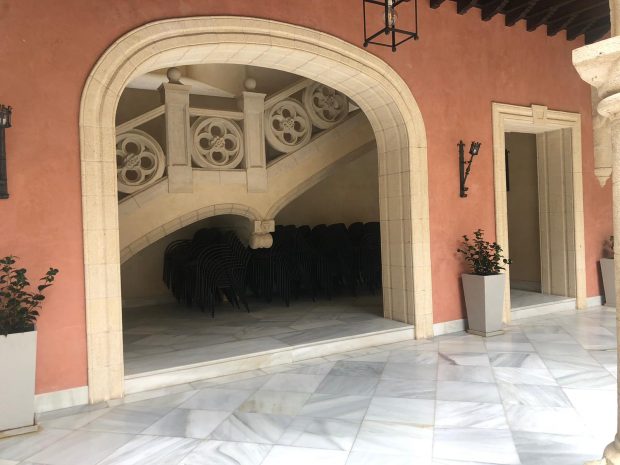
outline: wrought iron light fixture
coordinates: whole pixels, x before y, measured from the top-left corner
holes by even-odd
[[[7,199],[9,196],[7,182],[6,156],[5,141],[5,129],[11,127],[12,108],[9,106],[0,105],[0,199]]]
[[[459,160],[460,182],[460,197],[467,197],[467,192],[469,188],[465,186],[468,176],[469,176],[474,156],[478,155],[480,150],[481,142],[472,142],[469,151],[470,157],[469,161],[465,161],[465,155],[464,151],[465,145],[463,141],[461,140],[458,145],[459,151]]]
[[[417,40],[419,38],[418,33],[418,0],[363,0],[364,32],[364,48],[370,44],[389,47],[395,52],[398,46],[411,39]],[[405,7],[398,9],[404,4],[413,4],[413,16],[410,24],[414,31],[405,30],[399,23],[405,22]],[[377,31],[369,35],[368,28],[380,27]]]

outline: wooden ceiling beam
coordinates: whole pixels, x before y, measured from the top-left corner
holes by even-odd
[[[595,42],[603,37],[611,30],[611,26],[610,22],[607,18],[606,22],[600,26],[594,26],[585,33],[585,43],[588,44]]]
[[[528,0],[526,3],[522,4],[520,9],[514,9],[510,12],[506,14],[505,21],[506,26],[512,26],[516,24],[520,20],[526,18],[529,13],[535,6],[539,0]]]
[[[576,39],[579,36],[586,33],[590,29],[599,23],[604,18],[600,17],[592,17],[587,21],[582,21],[581,24],[573,24],[567,28],[567,39],[571,41]]]
[[[526,19],[527,23],[527,30],[531,32],[535,30],[542,25],[548,22],[561,6],[555,6],[546,9],[541,12],[537,14],[532,14],[528,15]]]
[[[563,29],[567,29],[571,26],[577,27],[577,28],[585,23],[589,23],[605,17],[610,13],[606,5],[599,3],[590,3],[591,0],[589,0],[589,4],[585,4],[585,2],[578,8],[574,9],[567,13],[552,18],[547,24],[547,33],[551,36],[555,35]]]
[[[434,9],[436,9],[440,7],[442,3],[444,3],[445,0],[430,0],[430,7]]]
[[[457,13],[461,15],[462,15],[466,13],[473,7],[479,6],[478,5],[478,0],[457,0]]]
[[[510,0],[496,0],[492,1],[481,7],[481,17],[483,21],[487,21],[491,20],[494,16],[498,14],[508,5]]]

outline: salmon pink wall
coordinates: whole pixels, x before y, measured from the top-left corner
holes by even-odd
[[[38,276],[51,264],[61,269],[57,284],[51,290],[40,322],[37,377],[37,392],[41,393],[85,385],[87,380],[78,124],[80,97],[87,76],[101,54],[120,36],[145,23],[166,18],[207,15],[234,15],[253,16],[302,25],[331,34],[357,45],[361,43],[362,24],[360,0],[288,0],[246,0],[223,2],[219,0],[111,0],[103,1],[59,0],[42,8],[40,0],[0,1],[0,102],[14,106],[14,127],[7,132],[10,199],[0,202],[3,229],[0,254],[16,254]],[[447,2],[438,10],[429,9],[427,0],[420,0],[420,41],[403,46],[396,54],[377,48],[368,49],[388,62],[409,85],[420,107],[426,124],[428,143],[434,313],[436,323],[464,317],[459,278],[463,266],[454,252],[460,236],[481,226],[494,236],[491,101],[523,105],[542,104],[551,108],[583,114],[584,185],[586,224],[588,296],[600,295],[596,264],[603,239],[611,232],[610,187],[600,188],[593,175],[590,92],[571,65],[571,50],[581,45],[581,41],[567,42],[563,36],[547,37],[544,28],[529,34],[523,24],[506,29],[502,15],[483,23],[476,8],[464,16],[456,15],[454,2]],[[457,141],[481,140],[483,146],[470,177],[470,195],[466,200],[458,198]]]

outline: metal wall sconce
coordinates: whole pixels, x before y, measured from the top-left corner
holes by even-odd
[[[364,38],[364,47],[368,47],[369,44],[377,45],[391,48],[394,53],[398,46],[411,39],[417,40],[419,38],[418,33],[418,0],[363,0]],[[396,24],[399,19],[402,21],[404,17],[403,12],[397,9],[404,3],[413,3],[414,14],[413,19],[414,31],[410,31],[397,27]],[[369,11],[373,12],[383,22],[383,27],[369,36],[367,30],[367,20],[370,20],[370,24],[373,25],[372,16],[367,15],[367,3],[369,6]],[[382,35],[386,36],[384,41],[379,40]]]
[[[5,129],[11,127],[12,108],[10,106],[0,105],[0,199],[5,199],[9,198],[7,179],[6,159],[5,136]]]
[[[478,155],[480,150],[481,142],[472,142],[469,151],[470,157],[469,161],[465,161],[465,155],[464,151],[465,145],[463,141],[461,140],[458,145],[459,151],[459,159],[460,181],[460,197],[467,197],[467,192],[469,188],[465,185],[470,172],[474,156]]]

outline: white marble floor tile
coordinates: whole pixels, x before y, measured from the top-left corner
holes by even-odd
[[[489,382],[448,381],[438,381],[436,395],[437,400],[452,401],[495,403],[501,403],[500,395],[496,384]]]
[[[29,434],[5,438],[0,441],[0,459],[21,461],[46,448],[57,442],[68,435],[73,431],[66,429],[59,429],[43,428],[35,434]]]
[[[388,397],[374,397],[371,401],[365,419],[370,421],[402,423],[420,426],[432,426],[434,422],[435,408],[435,401],[431,400]]]
[[[509,404],[505,406],[506,414],[511,430],[516,431],[544,433],[571,435],[580,435],[586,432],[584,420],[572,408],[560,407],[535,407],[513,404]]]
[[[235,412],[224,421],[211,435],[211,439],[226,441],[245,442],[268,444],[276,444],[288,426],[292,422],[293,417],[281,415],[275,415],[256,413]]]
[[[458,353],[457,352],[447,353],[439,352],[439,363],[442,364],[464,366],[490,366],[489,357],[487,353],[466,352]]]
[[[405,363],[388,362],[385,366],[384,370],[382,374],[382,378],[402,379],[413,380],[432,380],[437,379],[437,365],[420,365]]]
[[[463,428],[436,428],[434,436],[434,459],[439,460],[443,459],[468,462],[481,462],[487,464],[512,465],[519,465],[520,461],[510,430],[498,430]]]
[[[437,376],[439,381],[454,381],[477,382],[486,382],[490,383],[494,382],[493,372],[490,367],[468,366],[461,366],[440,364],[438,368],[438,374]]]
[[[224,389],[206,388],[198,392],[183,403],[178,408],[208,410],[232,411],[238,408],[252,393],[252,391],[237,389]]]
[[[424,460],[409,454],[397,455],[364,451],[352,451],[349,456],[346,465],[428,465],[433,465],[429,458]]]
[[[428,351],[416,350],[412,349],[390,351],[388,359],[390,362],[403,363],[417,365],[436,365],[438,362],[438,353],[434,351]]]
[[[97,464],[130,441],[134,435],[102,432],[80,431],[75,431],[37,453],[27,458],[29,461],[49,465],[93,465]]]
[[[517,368],[540,369],[546,369],[547,367],[541,357],[535,353],[521,352],[493,352],[489,354],[490,362],[493,367],[510,367]]]
[[[238,411],[252,413],[265,413],[270,414],[295,416],[299,413],[311,395],[310,393],[288,392],[272,391],[260,390],[251,395],[238,409]]]
[[[365,415],[371,400],[371,396],[352,396],[332,394],[314,394],[306,403],[300,412],[300,415],[309,417],[322,418],[328,418],[346,420],[361,421]]]
[[[84,426],[82,429],[92,431],[102,431],[122,433],[132,433],[136,434],[141,432],[171,411],[171,407],[162,407],[130,404],[126,404],[112,409],[103,415],[98,417]]]
[[[97,465],[177,465],[181,459],[199,444],[199,441],[191,439],[181,438],[146,436],[139,436],[134,439],[119,449],[110,456]]]
[[[202,443],[183,459],[180,465],[254,465],[261,464],[271,449],[272,445],[248,443],[210,440]]]
[[[324,379],[324,375],[292,374],[288,373],[278,373],[280,374],[275,374],[262,386],[261,390],[311,393],[314,392]]]
[[[144,431],[144,434],[166,436],[175,436],[188,438],[205,439],[219,425],[230,415],[229,411],[176,409],[158,421]]]
[[[358,452],[365,452],[380,453],[388,455],[400,455],[409,454],[412,456],[427,460],[431,459],[433,448],[433,429],[431,428],[404,424],[369,421],[363,422],[352,450]]]
[[[322,381],[316,390],[316,393],[324,394],[345,395],[370,396],[374,394],[379,378],[369,378],[346,376],[341,376],[327,375]]]
[[[107,408],[104,408],[76,414],[64,416],[56,418],[52,418],[48,420],[44,419],[39,421],[38,423],[46,428],[69,429],[78,429],[93,421],[99,417],[108,413],[111,409]]]
[[[329,374],[335,376],[369,377],[380,377],[384,369],[385,363],[379,362],[365,362],[345,360],[337,361]]]
[[[460,353],[467,352],[482,353],[487,351],[483,339],[477,336],[467,335],[453,339],[444,340],[439,343],[439,353]]]
[[[611,437],[615,436],[617,428],[617,395],[615,390],[607,390],[603,391],[599,390],[582,389],[564,388],[563,390],[578,414],[585,422],[589,433],[598,438],[600,438],[604,441]]]
[[[437,381],[433,380],[415,380],[415,381],[403,379],[381,379],[378,384],[375,393],[376,396],[387,397],[397,397],[417,399],[435,399]]]
[[[486,342],[486,347],[489,352],[534,352],[535,350],[534,346],[528,342],[515,342],[495,341],[491,339]]]
[[[505,404],[515,404],[536,407],[571,407],[572,405],[560,387],[543,385],[530,385],[499,382],[498,385],[500,393]]]
[[[608,371],[601,368],[600,370],[592,370],[580,371],[570,370],[554,369],[550,370],[560,386],[570,388],[584,389],[617,390],[617,380]]]
[[[494,367],[493,370],[497,382],[526,384],[543,385],[556,385],[558,384],[556,380],[548,370],[544,369],[515,368],[509,367]]]
[[[296,417],[288,427],[278,442],[279,444],[300,447],[308,447],[312,448],[341,450],[350,451],[360,426],[360,422],[328,419],[322,419],[303,417]]]
[[[273,447],[261,465],[315,465],[319,464],[324,465],[345,465],[347,460],[348,453],[344,451],[329,450],[295,447],[277,445]]]
[[[587,462],[599,459],[602,455],[603,445],[591,438],[580,436],[571,436],[551,434],[517,432],[513,432],[513,438],[521,460],[521,465],[582,465]]]
[[[435,417],[435,426],[438,428],[476,428],[499,429],[508,429],[508,425],[505,416],[503,404],[493,403],[458,402],[452,401],[437,401]]]

